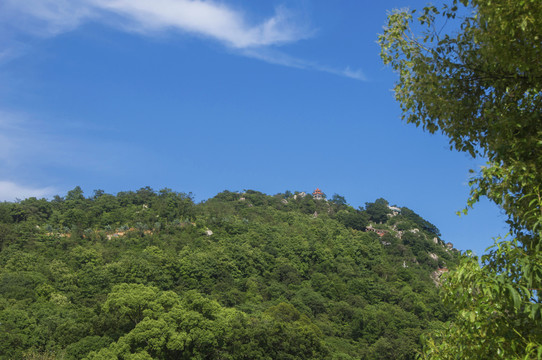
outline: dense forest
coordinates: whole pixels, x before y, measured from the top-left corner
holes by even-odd
[[[439,300],[439,276],[457,263],[457,251],[441,240],[439,229],[407,207],[391,206],[384,198],[355,209],[340,195],[320,200],[308,194],[288,191],[271,196],[255,191],[233,192],[225,191],[206,201],[196,204],[190,194],[147,188],[110,195],[99,189],[87,198],[78,186],[63,197],[57,196],[50,200],[33,198],[0,204],[0,359],[413,359],[420,350],[422,335],[442,327],[452,314]]]

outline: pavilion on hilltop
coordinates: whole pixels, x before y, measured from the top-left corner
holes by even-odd
[[[319,200],[325,199],[324,198],[324,194],[318,187],[312,194],[314,199]]]

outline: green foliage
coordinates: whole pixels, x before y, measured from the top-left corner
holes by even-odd
[[[483,256],[486,266],[480,268],[477,257],[465,257],[456,272],[446,279],[443,293],[445,301],[455,308],[458,314],[450,325],[437,332],[432,338],[428,338],[425,347],[426,358],[449,359],[453,358],[472,359],[488,359],[493,358],[512,359],[537,358],[537,345],[542,337],[542,327],[532,325],[541,322],[542,307],[537,298],[534,297],[524,278],[509,267],[516,267],[515,271],[530,267],[530,262],[534,260],[540,262],[542,258],[539,254],[537,259],[523,258],[523,264],[502,263],[508,269],[497,274],[493,266],[500,261],[494,259],[502,257],[508,261],[511,252],[519,251],[515,243],[502,242],[490,255]],[[516,281],[510,282],[511,276]]]
[[[0,224],[0,234],[3,246],[0,252],[0,345],[0,359],[306,359],[412,359],[421,348],[419,335],[449,318],[449,311],[439,306],[437,288],[430,276],[437,263],[425,260],[429,252],[438,253],[441,261],[451,267],[457,260],[442,245],[428,241],[434,234],[422,228],[413,241],[384,224],[378,225],[389,232],[382,237],[364,231],[370,216],[366,211],[353,209],[339,196],[333,201],[315,200],[310,196],[279,195],[271,196],[249,190],[242,194],[226,191],[203,203],[194,204],[188,195],[165,189],[157,193],[148,188],[111,195],[98,190],[89,199],[77,188],[64,198],[3,203],[6,221]]]
[[[401,106],[405,120],[433,133],[439,131],[449,137],[451,148],[488,159],[488,163],[471,181],[471,195],[467,206],[472,207],[482,196],[488,197],[506,212],[514,240],[497,242],[480,266],[476,259],[467,257],[456,272],[450,273],[444,284],[445,299],[458,310],[458,314],[451,325],[427,340],[425,353],[428,358],[443,359],[522,358],[542,358],[542,342],[539,292],[542,287],[542,262],[540,257],[542,234],[542,96],[542,68],[540,64],[542,53],[542,3],[537,0],[514,1],[452,0],[440,9],[429,5],[420,12],[396,11],[389,15],[388,24],[380,38],[382,60],[399,73],[399,80],[395,88],[395,95]],[[446,22],[454,23],[450,31],[445,31]]]
[[[334,194],[330,200],[330,202],[334,203],[335,204],[340,206],[342,205],[346,205],[347,203],[345,197],[342,196],[338,194]]]
[[[414,226],[408,229],[417,228],[422,229],[438,237],[441,236],[440,231],[437,227],[426,220],[412,210],[406,207],[401,207],[401,214],[396,217],[395,222],[400,222],[403,220],[405,220]]]
[[[340,210],[336,216],[337,220],[345,226],[354,229],[363,231],[369,224],[369,215],[365,212],[353,210],[350,211],[346,210]]]
[[[392,212],[388,207],[388,203],[385,199],[381,198],[372,203],[366,203],[365,211],[369,216],[370,220],[376,223],[385,223],[388,219],[388,214],[391,214]]]

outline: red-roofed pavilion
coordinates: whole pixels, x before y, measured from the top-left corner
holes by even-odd
[[[314,199],[318,200],[322,200],[324,195],[322,191],[318,188],[313,192],[313,195],[312,193]]]

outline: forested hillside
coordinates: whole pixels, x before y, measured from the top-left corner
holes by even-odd
[[[109,195],[100,190],[86,198],[78,186],[64,197],[57,196],[51,200],[31,198],[22,201],[0,203],[0,359],[387,359],[413,359],[420,348],[420,335],[442,325],[451,314],[439,301],[438,276],[457,261],[456,251],[442,241],[437,227],[406,207],[391,207],[381,198],[358,209],[348,205],[343,197],[335,194],[331,199],[318,200],[309,195],[288,192],[271,196],[255,191],[240,193],[226,191],[196,205],[191,196],[166,189],[156,192],[149,188]]]

